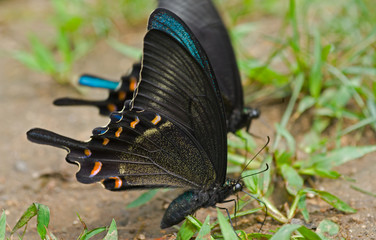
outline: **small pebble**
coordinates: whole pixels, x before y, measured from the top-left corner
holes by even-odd
[[[139,240],[143,240],[146,239],[145,235],[143,234],[139,234],[138,237]]]
[[[24,161],[18,160],[20,161],[16,161],[14,165],[14,169],[19,172],[27,172],[28,168],[26,163]]]

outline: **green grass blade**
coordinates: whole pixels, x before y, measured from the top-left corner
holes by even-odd
[[[123,54],[128,57],[130,57],[136,60],[139,60],[142,54],[142,50],[134,47],[129,46],[125,44],[121,43],[114,39],[110,39],[107,41],[109,45],[119,52]]]
[[[3,210],[0,220],[0,240],[4,240],[5,239],[6,227],[6,215],[4,211]]]
[[[371,117],[373,118],[367,118],[360,121],[355,124],[350,126],[343,130],[338,134],[341,136],[343,136],[351,132],[359,129],[371,124],[375,124],[376,122],[376,117]]]
[[[108,231],[104,239],[102,240],[117,240],[118,238],[118,234],[115,220],[113,219],[110,226]]]
[[[362,193],[372,197],[376,198],[376,193],[373,193],[365,190],[354,185],[351,185],[351,188]]]
[[[306,239],[313,240],[322,240],[322,238],[317,234],[311,230],[305,227],[306,226],[302,226],[296,230]]]
[[[288,130],[277,123],[276,126],[277,133],[281,136],[286,140],[289,151],[289,152],[294,153],[295,153],[296,147],[296,143],[294,138]]]
[[[217,207],[217,212],[218,220],[220,225],[221,231],[223,235],[224,240],[231,240],[238,239],[237,235],[236,234],[231,226],[227,220],[223,215],[219,209]]]
[[[281,173],[286,182],[286,189],[290,194],[295,195],[299,192],[298,191],[302,189],[303,185],[304,182],[302,178],[295,169],[288,165],[287,164],[283,164],[281,167]]]
[[[37,214],[37,210],[35,205],[33,203],[24,213],[13,228],[11,232],[11,236],[13,234],[19,229],[26,225],[30,220],[32,218]]]
[[[52,73],[57,72],[57,68],[55,60],[51,51],[35,36],[31,36],[30,40],[32,47],[33,53],[39,65],[43,70],[44,71],[48,73]]]
[[[304,75],[302,74],[300,74],[296,77],[295,82],[295,86],[293,90],[293,92],[287,107],[280,123],[280,126],[284,128],[286,128],[286,126],[292,114],[294,107],[302,88],[304,80]],[[277,134],[274,142],[272,146],[272,151],[276,150],[276,149],[279,144],[281,138],[281,134]]]
[[[290,240],[292,233],[301,227],[301,225],[293,224],[287,224],[283,226],[272,236],[271,240]]]
[[[314,60],[313,65],[311,69],[309,81],[309,89],[310,93],[314,98],[318,98],[320,95],[321,90],[322,86],[322,71],[321,69],[323,64],[322,63],[322,57],[321,53],[322,53],[320,38],[320,33],[316,29],[314,36]]]
[[[153,189],[146,192],[141,195],[135,200],[131,202],[131,203],[126,206],[127,209],[131,208],[138,207],[147,203],[148,202],[157,194],[158,190],[159,189]]]
[[[42,204],[34,203],[35,207],[36,205],[37,213],[37,230],[42,239],[45,239],[46,237],[48,227],[50,219],[50,212],[48,207]]]
[[[43,70],[43,69],[39,64],[34,55],[26,52],[21,51],[17,51],[12,54],[13,58],[14,58],[23,64],[27,67],[33,70],[42,72]]]
[[[330,169],[335,166],[338,166],[352,160],[360,158],[369,153],[374,152],[376,151],[376,145],[371,145],[369,146],[355,147],[353,146],[343,147],[339,149],[336,149],[332,151],[325,154],[315,155],[308,161],[307,162],[308,165],[313,166],[318,169]]]
[[[191,221],[188,218],[182,225],[179,230],[178,234],[177,235],[177,240],[182,240],[191,239],[195,233],[196,233],[198,229],[196,225]],[[196,220],[194,217],[193,219],[196,221]]]
[[[270,234],[256,233],[251,233],[247,235],[248,239],[270,239],[274,236]]]
[[[98,227],[100,228],[96,228],[89,231],[86,231],[80,238],[80,240],[87,240],[98,234],[103,232],[107,230],[107,228],[105,227]]]
[[[352,208],[346,203],[342,201],[342,200],[328,192],[312,189],[312,191],[316,193],[320,198],[335,208],[341,211],[349,213],[355,213],[356,211],[356,210]]]
[[[24,213],[18,221],[14,227],[11,232],[11,236],[13,234],[19,229],[26,225],[33,217],[37,215],[37,231],[41,238],[42,239],[46,239],[46,235],[49,222],[50,218],[50,215],[49,208],[43,204],[33,203]]]
[[[211,232],[210,223],[210,216],[208,215],[205,220],[196,238],[196,240],[211,240],[212,238],[210,232]]]
[[[293,36],[291,40],[291,45],[294,50],[294,51],[299,52],[300,50],[299,37],[300,39],[299,32],[297,21],[296,1],[294,0],[289,0],[289,5],[288,20],[289,20],[293,30]]]
[[[307,207],[306,199],[306,195],[304,193],[300,198],[298,202],[298,206],[297,206],[303,216],[305,221],[308,222],[309,222],[309,213]]]

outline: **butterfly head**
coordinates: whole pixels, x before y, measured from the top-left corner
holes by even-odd
[[[224,185],[232,189],[230,190],[234,193],[241,191],[242,191],[244,184],[240,179],[227,179]]]

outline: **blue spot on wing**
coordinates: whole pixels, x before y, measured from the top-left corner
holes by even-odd
[[[97,77],[89,75],[82,75],[79,80],[79,84],[81,85],[98,88],[103,88],[107,89],[114,90],[118,87],[119,83],[120,82],[115,82]]]
[[[94,128],[92,131],[92,134],[96,136],[99,135],[101,135],[107,132],[108,131],[108,127],[96,127],[98,128]]]
[[[115,112],[110,115],[111,122],[116,123],[122,120],[123,116],[121,113]]]

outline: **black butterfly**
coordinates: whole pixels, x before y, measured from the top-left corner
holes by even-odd
[[[226,110],[228,132],[234,132],[239,129],[245,127],[249,128],[252,119],[259,117],[259,110],[244,107],[243,93],[240,76],[237,65],[235,56],[228,33],[220,17],[211,0],[159,0],[159,7],[167,9],[173,12],[185,22],[197,38],[202,45],[207,54],[216,76]],[[93,105],[99,107],[101,115],[107,115],[115,109],[121,109],[124,102],[122,96],[126,96],[126,99],[132,99],[132,88],[127,86],[133,86],[134,82],[129,83],[129,79],[138,79],[139,65],[134,65],[130,75],[123,75],[120,88],[109,81],[97,81],[97,77],[92,77],[85,75],[79,80],[81,84],[90,86],[107,88],[111,89],[109,97],[103,101],[93,101],[79,100],[67,98],[59,99],[54,102],[55,105]]]
[[[27,134],[29,140],[37,143],[50,145],[68,150],[66,161],[79,165],[79,170],[76,175],[78,181],[84,183],[101,182],[105,188],[114,191],[137,189],[176,187],[189,189],[171,203],[165,213],[161,223],[161,228],[169,227],[182,221],[188,215],[193,213],[199,208],[212,206],[224,202],[227,197],[241,190],[243,185],[239,180],[226,179],[227,157],[226,118],[220,90],[206,54],[193,34],[182,20],[173,13],[165,9],[156,9],[149,18],[149,30],[144,39],[144,45],[141,72],[141,79],[136,90],[135,98],[125,102],[123,111],[110,114],[111,122],[105,127],[95,128],[90,141],[83,142],[68,138],[43,129],[32,129]]]

